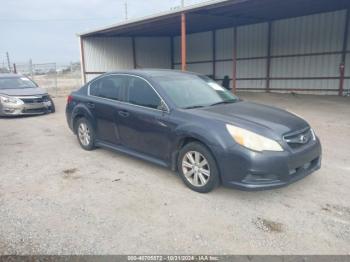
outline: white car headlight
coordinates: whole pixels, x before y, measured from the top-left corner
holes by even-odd
[[[311,129],[312,139],[314,142],[316,140],[316,136],[315,132],[311,127],[310,131]]]
[[[9,104],[20,105],[25,103],[21,100],[15,97],[11,97],[2,95],[0,95],[0,102],[3,104]]]
[[[226,127],[228,131],[234,140],[239,144],[249,149],[260,152],[265,151],[284,151],[280,144],[276,141],[260,135],[242,128],[237,127],[229,124],[227,124]]]

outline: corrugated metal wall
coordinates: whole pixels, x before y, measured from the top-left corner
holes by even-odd
[[[188,63],[187,70],[195,72],[199,72],[206,75],[213,75],[213,66],[211,61],[213,60],[213,49],[212,36],[212,32],[206,32],[202,33],[191,34],[187,36],[187,59]],[[179,67],[180,61],[180,37],[174,37],[174,61],[176,64],[176,69],[180,68]]]
[[[98,38],[89,38],[83,40],[85,59],[85,68],[86,72],[103,72],[116,70],[121,69],[128,69],[133,67],[133,59],[132,42],[131,38],[126,38],[100,37]]]
[[[341,52],[342,48],[345,27],[346,10],[333,12],[295,18],[276,21],[272,23],[271,56],[318,54],[316,55],[271,58],[271,78],[316,78],[303,80],[295,79],[271,80],[271,88],[286,89],[322,89],[326,91],[317,91],[320,93],[337,93],[326,90],[339,88],[339,79],[315,79],[322,78],[339,77],[339,66],[341,62],[341,54],[324,54],[331,52]]]
[[[282,92],[287,89],[297,91],[303,89],[310,89],[302,93],[313,93],[314,88],[317,93],[328,94],[337,94],[339,86],[340,69],[346,16],[346,10],[339,11],[331,12],[275,21],[271,22],[270,33],[268,23],[257,24],[237,27],[237,39],[234,39],[234,28],[216,30],[215,37],[215,78],[220,82],[225,75],[233,78],[233,71],[234,43],[237,43],[236,77],[238,89],[260,89],[265,90],[268,86],[273,91]],[[188,69],[197,72],[209,75],[213,73],[212,47],[213,39],[213,32],[207,32],[188,35]],[[179,68],[180,58],[180,37],[175,37],[174,42],[174,54],[175,68]],[[347,54],[345,76],[350,78],[350,54]],[[346,79],[344,89],[350,89],[350,80]],[[347,50],[350,51],[350,33]],[[270,59],[267,58],[270,51]],[[268,73],[270,81],[267,81]],[[268,45],[270,40],[270,49]]]
[[[237,29],[237,88],[252,89],[258,89],[265,88],[265,81],[260,79],[266,77],[266,71],[267,59],[262,57],[267,57],[267,49],[268,23],[261,23],[263,24],[258,24],[239,27]]]
[[[170,37],[142,37],[138,38],[135,38],[135,44],[136,60],[137,68],[171,68],[171,43]]]
[[[83,45],[85,57],[84,58],[85,62],[86,80],[89,81],[102,73],[110,71],[134,68],[134,59],[132,38],[118,37],[99,37],[97,38],[87,38],[83,40]],[[135,37],[135,56],[136,68],[171,68],[171,37]]]
[[[346,17],[346,10],[332,12],[280,20],[271,22],[230,28],[207,32],[191,34],[187,36],[187,56],[188,70],[212,76],[220,82],[227,74],[231,78],[236,77],[236,85],[237,89],[264,90],[268,88],[272,91],[303,91],[300,89],[314,90],[318,93],[331,94],[337,94],[340,82],[340,72],[339,67],[341,63]],[[85,60],[86,72],[101,72],[120,69],[128,69],[133,68],[133,51],[131,38],[89,38],[84,40]],[[135,38],[136,65],[140,68],[171,68],[180,69],[180,36],[173,37],[173,65],[171,65],[171,38],[161,37]],[[344,89],[350,89],[350,53],[346,53],[346,63]],[[348,35],[347,51],[350,51],[350,34]]]

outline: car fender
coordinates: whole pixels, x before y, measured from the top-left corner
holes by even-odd
[[[227,140],[228,132],[225,132],[225,127],[218,124],[217,126],[214,122],[208,129],[208,125],[204,126],[196,123],[188,123],[179,126],[175,129],[175,133],[177,138],[177,142],[179,142],[183,139],[188,137],[196,139],[200,141],[210,148],[219,146],[225,148],[229,146]]]
[[[74,128],[74,124],[77,118],[84,117],[89,120],[95,130],[97,128],[97,124],[96,120],[94,116],[90,110],[86,105],[82,104],[78,104],[73,110],[71,119],[72,123],[73,131],[75,132]]]
[[[215,160],[217,156],[215,154],[217,148],[227,149],[231,145],[226,141],[232,141],[226,139],[230,138],[228,132],[225,132],[225,127],[220,127],[214,123],[210,128],[204,126],[196,123],[186,123],[186,124],[178,126],[174,131],[176,135],[173,145],[172,152],[172,161],[171,166],[174,171],[176,169],[177,161],[178,154],[182,146],[183,141],[186,139],[192,139],[197,140],[206,146],[212,152]]]

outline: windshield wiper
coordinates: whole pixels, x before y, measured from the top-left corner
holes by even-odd
[[[196,105],[194,106],[185,107],[184,109],[192,109],[205,107],[201,105]]]
[[[228,104],[236,102],[238,100],[227,100],[225,101],[221,101],[210,105],[210,106],[214,106],[224,104]]]

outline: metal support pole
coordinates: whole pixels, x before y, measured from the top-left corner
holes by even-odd
[[[171,59],[171,69],[174,69],[174,62],[175,64],[174,59],[174,37],[170,37],[170,41],[171,41],[170,45]]]
[[[133,68],[135,69],[137,68],[137,64],[136,51],[136,46],[135,37],[132,37],[132,44],[133,60]]]
[[[6,52],[7,63],[8,65],[8,69],[11,73],[12,69],[11,71],[11,66],[10,57],[8,52]]]
[[[57,96],[58,90],[58,83],[57,76],[58,78],[57,73],[57,65],[58,64],[54,63],[54,78],[55,92]]]
[[[13,65],[13,71],[16,75],[17,74],[17,70],[15,62]]]
[[[85,85],[86,83],[86,74],[85,61],[84,46],[82,37],[79,38],[80,42],[80,49],[81,61],[82,81],[83,83],[81,84]]]
[[[187,62],[186,45],[186,17],[185,13],[182,13],[181,16],[181,69],[182,71],[186,71],[187,69],[186,60]]]
[[[234,36],[233,43],[233,69],[232,86],[233,84],[232,92],[235,94],[237,90],[237,27],[234,27],[234,31],[233,38]]]
[[[212,66],[213,78],[215,81],[216,77],[216,32],[214,29],[212,32],[212,60],[213,58]]]
[[[272,22],[268,22],[268,31],[267,48],[267,52],[266,69],[266,92],[270,92],[270,87],[271,63],[271,50],[272,32]]]
[[[30,59],[29,62],[29,73],[32,79],[33,79],[34,73],[32,59]]]
[[[345,26],[343,40],[342,53],[341,58],[341,62],[339,67],[340,73],[339,89],[338,94],[339,96],[343,96],[344,90],[344,82],[345,74],[346,58],[346,54],[348,42],[348,36],[350,17],[350,9],[347,9],[346,13]]]

